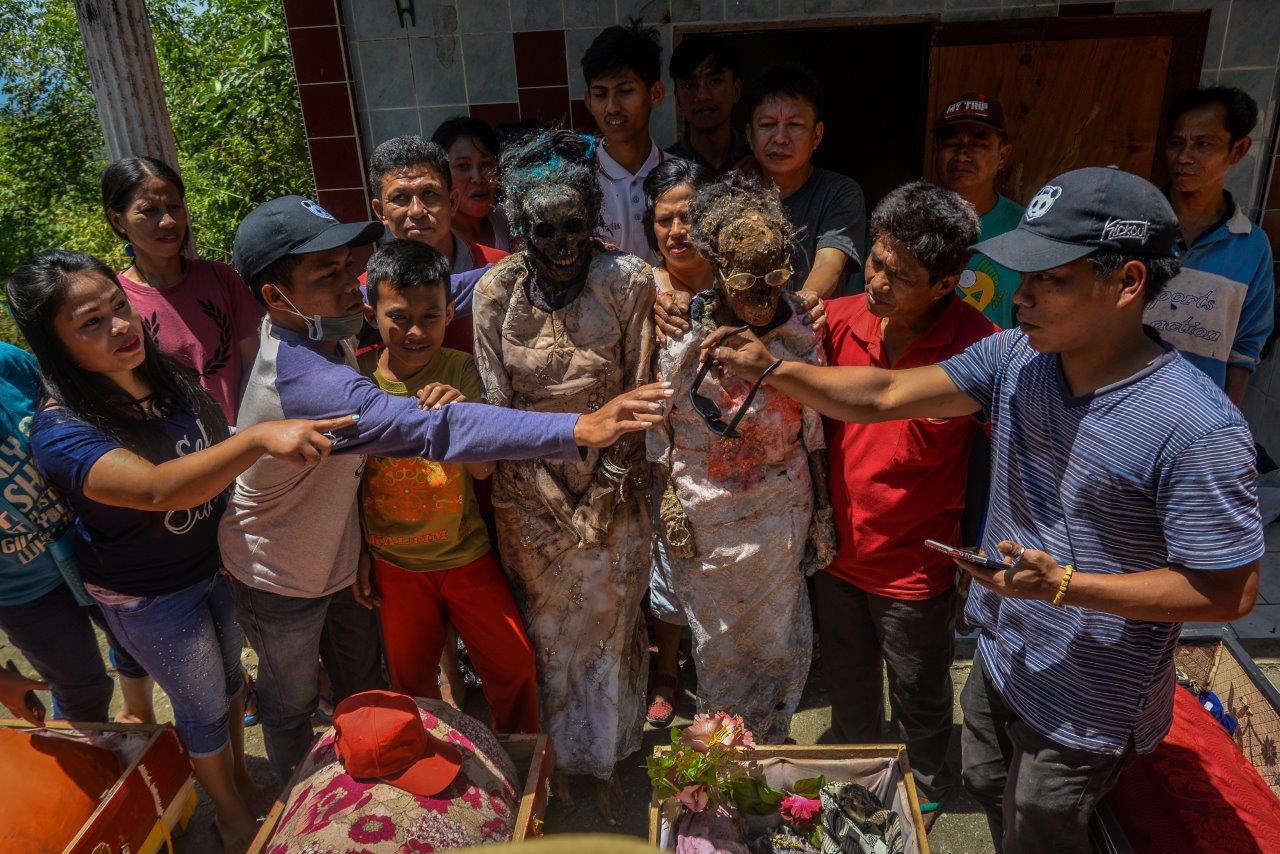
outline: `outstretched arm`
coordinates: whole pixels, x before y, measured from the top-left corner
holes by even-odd
[[[767,376],[766,382],[788,396],[828,417],[843,421],[865,423],[920,417],[945,418],[968,415],[980,410],[979,403],[960,390],[939,366],[892,370],[868,367],[820,366],[789,360],[783,362]],[[753,382],[776,361],[755,335],[749,332],[729,336],[728,328],[720,328],[702,344],[725,369]]]
[[[102,504],[147,511],[162,511],[191,508],[215,497],[228,487],[238,475],[264,454],[291,461],[300,466],[314,465],[328,455],[332,442],[327,434],[350,427],[357,422],[351,416],[317,421],[291,420],[259,423],[207,448],[157,464],[121,447],[108,451],[93,463],[83,481],[82,490],[86,497]]]

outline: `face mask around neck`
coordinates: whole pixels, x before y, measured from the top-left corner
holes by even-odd
[[[292,313],[303,319],[310,340],[332,342],[351,337],[359,333],[364,323],[363,313],[342,317],[327,317],[316,314],[309,316],[302,314],[283,291],[279,293],[289,305]]]

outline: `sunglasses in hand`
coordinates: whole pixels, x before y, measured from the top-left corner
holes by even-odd
[[[725,438],[734,439],[742,438],[736,428],[768,375],[781,364],[781,359],[777,360],[765,370],[755,382],[745,400],[728,422],[724,422],[722,413],[718,405],[709,398],[698,393],[698,389],[706,377],[714,361],[712,351],[708,351],[702,362],[689,393],[690,401],[710,431]],[[750,325],[735,328],[724,336],[726,338],[749,331]]]

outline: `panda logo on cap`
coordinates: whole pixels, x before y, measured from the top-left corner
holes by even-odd
[[[316,202],[309,199],[304,199],[301,203],[302,207],[315,216],[336,222],[336,218],[322,207]]]
[[[1055,202],[1062,192],[1062,188],[1055,185],[1045,185],[1029,203],[1026,209],[1025,220],[1030,221],[1037,219],[1049,212]]]

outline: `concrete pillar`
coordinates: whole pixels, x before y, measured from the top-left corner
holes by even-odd
[[[177,152],[160,76],[145,0],[76,0],[75,5],[100,121],[110,159],[143,155],[157,158],[177,169]]]

